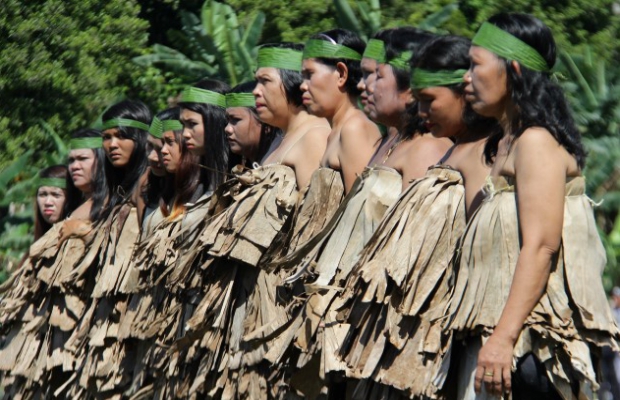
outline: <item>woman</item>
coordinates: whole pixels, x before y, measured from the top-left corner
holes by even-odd
[[[429,168],[425,176],[413,182],[386,213],[355,266],[340,298],[334,302],[331,312],[338,315],[334,323],[342,336],[342,346],[335,350],[346,364],[348,377],[358,380],[353,398],[381,398],[438,397],[442,395],[444,372],[449,364],[450,337],[442,334],[440,319],[448,301],[453,270],[449,265],[454,247],[465,226],[466,212],[473,213],[476,203],[467,201],[469,192],[475,198],[489,169],[482,161],[483,146],[493,126],[492,122],[478,117],[466,106],[461,75],[469,63],[468,55],[469,41],[462,37],[443,36],[432,40],[418,57],[412,59],[413,72],[411,85],[419,106],[418,115],[436,138],[451,138],[456,142],[434,167]]]
[[[278,145],[282,139],[280,130],[262,122],[259,118],[256,107],[256,101],[252,93],[256,86],[256,82],[248,82],[235,86],[226,96],[227,105],[226,112],[228,121],[225,130],[230,148],[232,152],[242,157],[244,166],[251,166],[253,163],[262,164],[262,160],[268,156],[274,146]]]
[[[91,262],[75,269],[63,282],[66,287],[75,290],[86,287],[89,298],[87,309],[65,347],[73,350],[77,365],[74,379],[67,389],[69,395],[81,397],[101,392],[111,396],[122,390],[127,371],[122,367],[126,354],[120,353],[122,347],[118,339],[119,321],[127,305],[129,293],[136,291],[138,271],[132,268],[131,257],[140,234],[140,221],[144,211],[144,204],[141,200],[142,186],[148,163],[146,148],[148,131],[152,116],[150,110],[140,101],[125,100],[111,106],[102,116],[102,146],[106,156],[105,169],[109,192],[107,203],[102,211],[93,242],[88,250]]]
[[[272,352],[283,356],[293,345],[299,348],[304,358],[321,350],[322,364],[319,371],[320,376],[343,369],[333,360],[334,348],[324,346],[335,344],[332,317],[326,312],[347,278],[361,250],[371,235],[386,209],[396,200],[403,184],[403,176],[410,180],[417,177],[418,170],[424,170],[438,161],[450,146],[448,140],[425,137],[421,140],[418,126],[410,123],[412,119],[410,108],[416,110],[410,88],[408,60],[414,53],[416,57],[420,49],[430,38],[430,34],[409,28],[399,28],[385,43],[386,55],[379,65],[381,69],[378,79],[366,88],[369,94],[368,99],[374,119],[394,129],[402,141],[413,138],[414,145],[397,146],[401,143],[392,139],[383,142],[377,151],[382,157],[365,170],[357,180],[347,198],[330,222],[329,227],[320,233],[321,240],[300,248],[285,261],[292,266],[297,263],[299,272],[286,281],[290,283],[299,279],[298,286],[302,281],[304,287],[317,287],[310,294],[296,297],[304,299],[300,306],[294,308],[295,317],[288,323],[287,329],[278,340],[289,336],[294,342],[272,346]],[[394,155],[398,158],[396,164],[391,160]],[[309,258],[307,254],[318,254]],[[396,75],[401,79],[397,82]]]
[[[71,179],[68,189],[71,199],[79,199],[80,206],[75,209],[71,215],[71,220],[83,220],[98,221],[108,196],[108,189],[104,170],[105,154],[102,148],[101,132],[95,129],[85,128],[77,131],[73,134],[69,145],[68,168]],[[64,232],[69,233],[66,226]]]
[[[98,186],[104,180],[103,161],[100,132],[88,129],[81,129],[74,133],[69,144],[69,171],[71,178],[67,186],[67,198],[78,199],[78,206],[62,224],[57,224],[33,246],[16,279],[6,286],[11,289],[3,297],[1,308],[3,334],[6,338],[0,351],[2,363],[4,391],[14,397],[21,393],[54,392],[60,388],[69,377],[72,366],[72,353],[65,351],[64,345],[84,310],[88,295],[66,291],[61,281],[79,264],[92,237],[87,234],[91,231],[89,219],[99,213],[102,200],[107,197],[106,185]],[[36,320],[36,329],[27,329],[25,323],[32,325]]]
[[[67,196],[67,168],[62,165],[58,165],[45,168],[39,172],[39,177],[38,186],[36,194],[34,224],[34,241],[38,240],[42,235],[50,229],[53,224],[62,220],[67,214],[67,210],[69,203]]]
[[[467,100],[477,113],[494,118],[503,126],[504,134],[488,144],[487,162],[494,162],[485,190],[487,197],[470,223],[462,241],[459,271],[451,309],[451,328],[466,341],[459,371],[459,398],[472,398],[476,396],[512,394],[515,399],[551,399],[592,398],[597,387],[595,369],[598,349],[606,345],[617,351],[618,331],[607,304],[600,276],[605,265],[605,253],[597,233],[590,201],[584,193],[584,182],[581,172],[585,159],[585,153],[567,103],[559,86],[552,81],[550,71],[556,60],[556,47],[550,30],[539,20],[527,14],[498,14],[482,25],[472,42],[470,52],[471,66],[465,76]]]
[[[248,324],[255,324],[248,299],[252,293],[272,289],[259,286],[257,265],[292,213],[297,202],[298,185],[307,185],[308,178],[319,165],[321,152],[325,147],[327,132],[325,121],[307,114],[302,107],[301,92],[290,83],[302,82],[298,70],[301,63],[301,52],[291,45],[274,45],[261,48],[258,57],[257,84],[254,90],[257,112],[263,122],[283,129],[284,137],[264,160],[264,165],[243,172],[237,171],[237,176],[219,188],[214,195],[211,206],[215,212],[199,239],[200,257],[193,262],[200,262],[196,268],[202,271],[204,297],[187,323],[188,331],[174,346],[173,359],[178,371],[169,378],[169,387],[159,393],[174,393],[178,396],[205,394],[216,397],[226,393],[232,396],[265,397],[271,389],[265,386],[263,376],[252,373],[255,367],[253,360],[242,360],[241,337],[245,329],[238,321],[246,320]],[[240,147],[240,153],[248,155],[256,145],[249,140],[247,148]]]
[[[181,142],[183,127],[179,120],[180,111],[179,107],[162,111],[155,116],[149,128],[149,145],[147,151],[151,148],[148,156],[150,172],[144,195],[146,210],[142,225],[142,240],[148,238],[157,224],[170,215],[176,187],[175,174],[181,158]],[[199,172],[197,168],[198,156],[192,155],[185,148],[187,163],[192,165],[191,169],[197,174]],[[193,195],[199,182],[199,176],[188,178],[194,183],[185,188],[183,197],[188,196],[184,193],[189,192]],[[175,216],[183,212],[177,208]],[[164,148],[167,153],[164,155]]]
[[[356,86],[361,76],[360,61],[365,46],[362,40],[349,31],[336,29],[315,35],[305,44],[302,68],[303,81],[300,87],[303,92],[303,103],[309,113],[327,119],[330,124],[332,131],[329,136],[326,151],[323,156],[322,165],[340,171],[346,193],[350,190],[356,177],[364,168],[375,150],[381,136],[377,127],[356,107],[359,91]]]

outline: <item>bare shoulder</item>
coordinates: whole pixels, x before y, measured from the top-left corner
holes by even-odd
[[[341,141],[346,141],[355,138],[354,140],[358,140],[362,137],[372,140],[380,138],[381,134],[376,124],[362,114],[363,115],[356,115],[348,119],[341,129],[340,134]]]
[[[547,129],[540,127],[532,127],[525,130],[519,137],[515,142],[516,149],[521,148],[535,148],[540,146],[544,146],[544,148],[555,149],[561,147],[558,142]]]
[[[445,154],[453,144],[449,139],[440,138],[436,138],[429,134],[426,134],[421,136],[417,137],[410,141],[409,150],[410,154],[422,154],[430,152],[435,153],[440,153]]]
[[[540,127],[532,127],[524,131],[521,135],[514,143],[514,155],[516,159],[521,159],[526,160],[531,163],[538,162],[561,162],[569,172],[576,169],[576,160],[552,135],[548,130]]]

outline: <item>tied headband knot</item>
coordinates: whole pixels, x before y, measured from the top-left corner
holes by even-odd
[[[86,149],[96,149],[102,147],[102,137],[84,137],[82,138],[74,138],[70,140],[69,145],[69,150]]]
[[[550,68],[545,60],[539,52],[529,45],[511,34],[488,22],[484,22],[473,39],[472,44],[486,49],[499,56],[509,60],[513,60],[530,69],[541,72],[550,72]]]
[[[184,127],[183,126],[180,121],[176,120],[160,120],[159,118],[155,117],[152,122],[149,128],[149,133],[154,137],[160,139],[163,137],[164,132],[180,130]]]
[[[369,58],[374,60],[378,63],[386,63],[385,46],[384,42],[378,39],[370,39],[368,42],[363,55],[364,58]]]
[[[306,42],[303,54],[303,59],[316,58],[341,59],[347,59],[357,61],[361,61],[362,55],[356,51],[346,46],[332,43],[324,40],[316,39],[311,39]]]
[[[149,125],[136,120],[120,118],[114,118],[116,119],[111,119],[104,122],[101,131],[113,128],[124,127],[130,127],[143,130],[148,132]]]
[[[399,54],[393,58],[388,61],[388,64],[395,68],[405,70],[407,71],[410,70],[409,62],[412,56],[412,51],[404,51]]]
[[[179,102],[182,103],[198,103],[214,105],[222,108],[226,108],[226,100],[224,95],[216,92],[199,88],[193,87],[187,87],[182,93]]]
[[[259,49],[257,59],[257,68],[265,67],[269,67],[300,72],[301,70],[303,52],[297,50],[285,48],[268,47]]]
[[[448,86],[462,83],[464,82],[463,77],[467,71],[466,69],[450,70],[427,70],[419,68],[414,68],[412,76],[411,83],[412,89],[422,89],[430,87],[444,86]]]
[[[226,96],[226,108],[233,107],[250,107],[248,108],[256,107],[255,98],[252,93],[228,93]]]

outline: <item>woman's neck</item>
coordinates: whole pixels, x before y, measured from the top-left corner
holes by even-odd
[[[354,113],[357,109],[350,99],[347,95],[346,100],[341,101],[336,108],[335,112],[330,117],[326,117],[329,123],[332,128],[340,126],[344,121],[348,119],[350,115]]]

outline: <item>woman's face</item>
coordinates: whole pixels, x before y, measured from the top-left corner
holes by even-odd
[[[172,131],[168,131],[163,133],[163,145],[161,151],[163,162],[165,169],[168,173],[175,173],[177,170],[180,163],[181,157],[181,150],[180,143],[176,139],[175,133]]]
[[[254,161],[255,156],[259,146],[261,131],[261,125],[248,108],[242,107],[229,107],[226,111],[228,122],[225,130],[230,148],[232,152]]]
[[[103,148],[108,159],[115,168],[124,168],[129,164],[135,145],[134,141],[124,136],[117,127],[103,131],[102,135],[103,141]]]
[[[47,223],[52,224],[56,223],[61,219],[65,200],[65,194],[64,190],[56,187],[46,186],[38,187],[37,196],[37,204],[42,217]]]
[[[159,139],[149,134],[147,137],[147,144],[146,148],[148,157],[149,167],[152,173],[156,176],[163,177],[165,174],[166,170],[163,165],[161,153],[162,145],[162,139]]]
[[[505,111],[509,98],[507,88],[507,77],[505,67],[503,63],[496,55],[485,49],[477,46],[472,46],[469,51],[471,62],[470,67],[464,77],[466,83],[465,92],[465,99],[471,104],[474,111],[481,115],[489,117],[501,118]]]
[[[74,185],[77,189],[84,193],[92,193],[92,184],[95,165],[95,155],[93,149],[76,149],[69,152],[68,163],[68,170]]]
[[[279,72],[276,68],[266,67],[262,67],[256,71],[255,76],[257,83],[255,88],[252,93],[255,97],[256,106],[256,110],[260,120],[273,126],[283,127],[283,116],[288,115],[288,109],[289,105],[287,101],[281,77]]]
[[[374,84],[376,78],[376,74],[377,64],[376,60],[370,58],[364,57],[361,62],[362,77],[358,83],[357,87],[361,92],[359,99],[363,107],[363,111],[370,117],[374,110],[374,105],[369,104],[368,101],[369,94],[368,91],[369,86]]]
[[[313,59],[303,59],[302,70],[303,81],[300,87],[303,93],[302,97],[304,105],[309,113],[320,117],[324,117],[328,118],[332,117],[337,106],[338,98],[340,93],[338,89],[338,80],[340,76],[337,69],[326,65]]]
[[[446,87],[431,87],[413,91],[418,101],[418,113],[420,117],[424,119],[425,126],[434,136],[439,138],[456,136],[465,129],[465,125],[463,121],[463,110],[465,103],[463,97],[459,95],[451,89]]]
[[[201,114],[187,109],[181,109],[180,120],[183,125],[183,136],[186,142],[187,149],[193,154],[200,156],[204,155],[206,153],[205,149],[204,128],[203,118]]]
[[[407,107],[413,100],[411,90],[398,91],[396,77],[391,66],[383,63],[377,65],[376,79],[366,88],[369,94],[368,103],[371,107],[371,111],[370,118],[389,126],[398,126]]]

